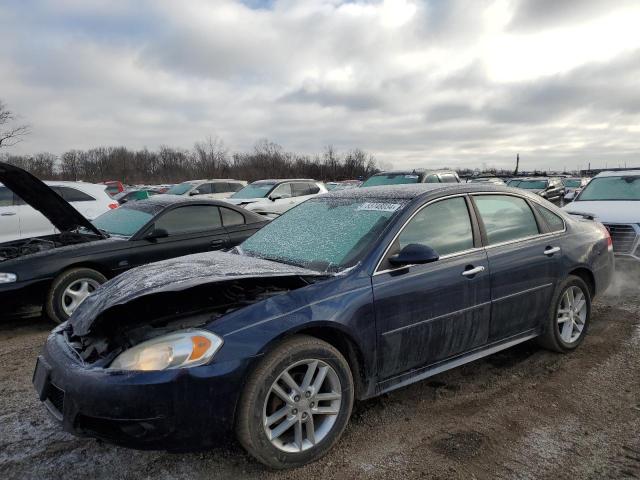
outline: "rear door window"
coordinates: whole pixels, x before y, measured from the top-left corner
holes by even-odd
[[[519,197],[504,195],[476,195],[474,198],[480,215],[484,224],[489,244],[493,244],[525,238],[539,234],[538,226],[534,214],[525,200]]]
[[[309,187],[307,183],[293,183],[292,186],[293,195],[294,197],[305,196],[310,194],[309,189]]]
[[[94,201],[95,199],[89,195],[77,189],[65,186],[51,186],[51,189],[58,193],[62,198],[68,202],[73,202]]]
[[[466,202],[462,196],[436,202],[426,207],[417,213],[405,227],[398,238],[400,249],[410,244],[421,244],[430,247],[442,256],[474,248],[472,226]]]
[[[434,174],[429,174],[425,179],[425,183],[440,183],[440,180],[438,176]]]
[[[156,229],[164,229],[171,235],[183,234],[201,232],[216,229],[222,226],[220,214],[218,207],[205,205],[195,205],[176,208],[162,215],[155,223]]]

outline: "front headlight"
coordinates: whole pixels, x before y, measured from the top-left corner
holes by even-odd
[[[6,273],[0,272],[0,284],[7,283],[13,283],[17,281],[17,275],[13,273]]]
[[[109,369],[146,371],[153,370],[161,370],[192,367],[208,363],[223,344],[223,340],[213,333],[202,330],[184,330],[165,335],[141,343],[121,353],[110,365]]]

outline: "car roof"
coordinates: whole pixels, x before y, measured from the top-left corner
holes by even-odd
[[[164,207],[168,207],[174,204],[208,204],[222,206],[228,206],[230,203],[219,200],[204,198],[200,199],[192,197],[187,197],[180,195],[176,195],[158,194],[142,201],[148,203],[152,203]]]
[[[612,177],[635,176],[639,176],[640,174],[640,170],[626,170],[622,171],[608,171],[602,172],[596,175],[596,177]]]
[[[403,174],[414,174],[437,173],[457,173],[453,170],[439,169],[434,169],[417,168],[413,169],[391,170],[379,172],[371,176],[394,174],[392,175]]]
[[[206,198],[200,199],[192,197],[186,197],[179,195],[158,194],[143,200],[132,202],[128,202],[120,208],[129,208],[133,207],[137,204],[147,205],[151,207],[155,206],[162,210],[169,208],[175,205],[209,205],[229,208],[236,211],[241,212],[248,219],[247,223],[255,223],[266,220],[263,216],[248,210],[243,209],[226,201]]]
[[[235,181],[240,182],[240,180],[238,180],[230,178],[219,178],[217,179],[206,179],[190,180],[182,182],[183,183],[198,183],[217,182],[222,182]]]
[[[268,179],[258,180],[251,183],[254,184],[259,184],[264,183],[273,184],[277,183],[294,182],[304,181],[305,182],[318,182],[317,180],[306,178],[294,178],[292,179]]]
[[[340,198],[385,199],[412,200],[421,197],[431,196],[435,197],[454,194],[465,193],[487,192],[506,193],[515,193],[521,196],[537,197],[523,190],[484,182],[480,184],[466,183],[426,183],[394,185],[367,187],[335,191],[320,195],[315,198],[331,198],[336,197]]]
[[[541,176],[537,176],[535,177],[519,177],[511,179],[513,180],[534,181],[537,180],[548,180],[552,178],[558,178],[556,177]]]

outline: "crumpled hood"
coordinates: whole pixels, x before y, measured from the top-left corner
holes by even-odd
[[[594,215],[596,220],[603,223],[640,223],[640,201],[581,201],[577,200],[562,208],[569,213],[584,213]]]
[[[56,228],[62,232],[84,227],[99,236],[104,236],[78,211],[43,182],[31,174],[15,166],[0,161],[0,182],[25,201],[29,205],[43,214]]]
[[[201,285],[245,278],[259,278],[296,275],[303,276],[328,276],[326,274],[285,264],[242,255],[220,252],[209,252],[207,253],[195,254],[158,262],[132,269],[103,284],[80,305],[69,319],[74,335],[83,336],[90,332],[95,320],[102,314],[114,306],[124,304],[141,297],[158,293],[180,291]]]

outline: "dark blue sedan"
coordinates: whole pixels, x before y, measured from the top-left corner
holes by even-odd
[[[613,251],[607,230],[595,221],[569,216],[538,196],[523,191],[484,184],[423,184],[346,190],[313,198],[279,217],[229,253],[210,252],[152,264],[129,271],[102,285],[79,306],[70,319],[52,332],[34,371],[34,384],[41,400],[67,431],[138,448],[182,450],[212,446],[232,433],[255,458],[274,469],[298,466],[321,457],[338,441],[348,422],[354,400],[373,397],[534,338],[551,351],[568,352],[579,346],[588,330],[592,299],[607,288],[614,270]]]

